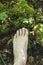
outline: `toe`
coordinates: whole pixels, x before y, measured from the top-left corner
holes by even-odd
[[[23,33],[21,34],[25,35],[25,28],[22,28]]]
[[[19,35],[19,29],[16,34],[16,37],[20,36]]]
[[[15,42],[16,38],[16,34],[14,35],[13,44]]]
[[[28,35],[28,31],[29,30],[25,29],[26,33],[25,31],[25,35]]]
[[[22,28],[24,37],[26,35],[28,35],[28,30],[26,28]]]
[[[16,33],[14,36],[14,39],[16,39]]]
[[[20,37],[22,34],[22,29],[18,30],[20,31]]]

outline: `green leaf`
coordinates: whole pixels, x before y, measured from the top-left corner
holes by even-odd
[[[30,24],[35,20],[31,17],[27,19],[28,18],[25,18],[23,19],[23,23],[30,23]]]
[[[23,23],[28,23],[28,19],[24,18],[23,21]]]
[[[8,14],[7,16],[6,12],[2,12],[1,14],[0,12],[0,20],[4,20],[3,21],[7,19],[8,18]]]
[[[29,20],[29,23],[31,23],[35,20],[31,17],[27,20]]]

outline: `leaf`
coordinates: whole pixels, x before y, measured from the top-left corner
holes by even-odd
[[[23,21],[23,23],[28,23],[28,19],[24,18]]]
[[[31,23],[35,20],[31,17],[27,20],[29,20],[29,23]]]
[[[7,16],[6,12],[2,12],[1,14],[0,12],[0,20],[4,20],[3,21],[7,19],[8,18],[8,14]]]
[[[23,23],[31,23],[35,20],[31,17],[29,18],[28,19],[26,18],[25,17]]]

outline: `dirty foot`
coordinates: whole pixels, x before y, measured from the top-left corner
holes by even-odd
[[[27,60],[27,52],[28,40],[28,30],[25,28],[21,28],[23,29],[18,30],[14,37],[13,42],[13,47],[14,59],[14,65],[25,65]]]

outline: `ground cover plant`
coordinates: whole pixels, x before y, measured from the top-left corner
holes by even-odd
[[[24,27],[28,29],[29,31],[29,41],[27,53],[28,57],[27,58],[27,65],[43,65],[43,0],[0,0],[0,65],[13,65],[13,58],[14,60],[13,55],[13,45],[12,40],[13,42],[13,37],[17,30]]]

